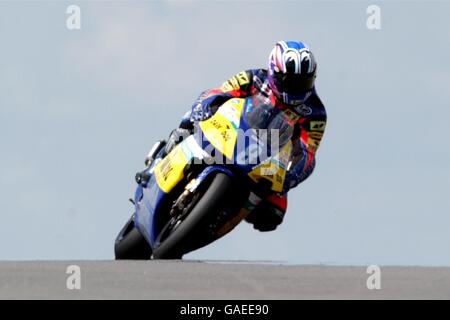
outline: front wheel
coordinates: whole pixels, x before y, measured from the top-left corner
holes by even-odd
[[[124,227],[119,234],[116,239],[115,244],[115,260],[149,260],[152,254],[151,248],[145,239],[139,231],[134,225],[133,218],[131,218]]]
[[[183,254],[198,248],[197,243],[192,243],[204,230],[210,219],[216,215],[227,206],[232,198],[234,184],[232,179],[224,173],[217,173],[212,180],[209,186],[203,195],[201,195],[192,209],[187,215],[184,220],[172,221],[167,225],[164,231],[167,235],[156,247],[153,251],[153,259],[178,259],[182,258]],[[214,240],[200,239],[203,246]]]

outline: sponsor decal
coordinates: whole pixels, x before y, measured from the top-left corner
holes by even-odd
[[[223,83],[220,89],[221,89],[221,91],[225,93],[233,90],[233,88],[231,84],[227,81]]]
[[[311,121],[310,124],[310,131],[324,132],[326,124],[326,122],[324,121]]]
[[[307,116],[312,114],[312,108],[303,104],[299,105],[300,106],[295,107],[295,111],[301,116]]]
[[[247,74],[244,70],[228,80],[222,84],[221,89],[222,92],[228,92],[234,90],[239,90],[241,86],[248,84],[250,82]]]
[[[248,77],[247,72],[243,71],[241,72],[236,75],[237,80],[241,86],[248,84],[250,82]]]

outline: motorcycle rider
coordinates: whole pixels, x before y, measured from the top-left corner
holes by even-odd
[[[273,231],[282,222],[287,209],[287,192],[308,178],[314,170],[315,164],[315,156],[324,132],[327,118],[325,108],[317,94],[315,86],[317,67],[316,59],[309,48],[304,43],[297,41],[279,41],[270,53],[268,69],[252,69],[240,72],[223,83],[221,87],[207,90],[201,93],[190,110],[184,116],[178,128],[172,131],[166,146],[166,152],[170,151],[188,133],[192,133],[196,122],[207,119],[213,115],[221,105],[229,99],[238,97],[243,98],[259,94],[267,98],[274,107],[293,111],[298,115],[292,140],[294,147],[294,152],[291,160],[292,164],[286,175],[283,193],[277,194],[272,194],[261,202],[246,219],[259,231]]]

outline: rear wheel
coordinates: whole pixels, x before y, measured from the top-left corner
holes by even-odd
[[[203,195],[199,194],[192,209],[184,217],[173,217],[161,231],[162,238],[160,238],[153,252],[153,258],[158,259],[181,259],[184,254],[203,246],[215,240],[206,236],[202,238],[208,226],[208,222],[224,209],[229,203],[232,198],[233,190],[233,182],[230,177],[222,173],[217,173],[213,178],[209,186]]]
[[[133,218],[131,218],[124,227],[119,234],[116,239],[115,244],[115,260],[148,260],[151,258],[152,252],[151,248],[145,239],[139,231],[134,225]]]

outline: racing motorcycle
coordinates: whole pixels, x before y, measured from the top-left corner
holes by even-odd
[[[137,187],[132,201],[134,205],[134,213],[117,236],[115,243],[115,259],[180,259],[187,253],[205,246],[229,233],[270,193],[277,193],[282,191],[286,173],[289,169],[291,156],[293,148],[291,139],[298,116],[293,111],[274,108],[266,97],[254,96],[246,98],[233,98],[221,105],[213,116],[206,120],[198,122],[193,133],[167,151],[165,140],[160,141],[155,144],[147,157],[147,169],[136,175]]]

